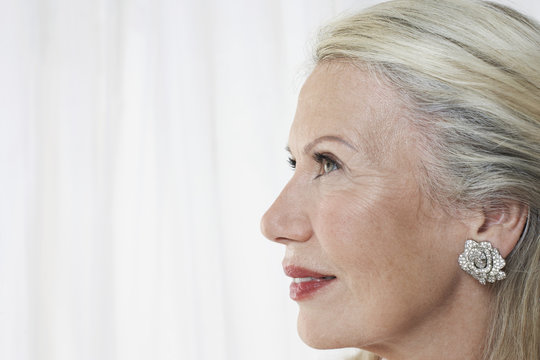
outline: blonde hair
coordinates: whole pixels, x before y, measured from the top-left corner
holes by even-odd
[[[496,298],[492,311],[492,321],[485,347],[484,360],[516,359],[540,359],[540,39],[540,25],[533,20],[507,7],[495,3],[472,0],[396,0],[380,4],[354,15],[339,19],[321,30],[314,54],[316,64],[328,61],[349,61],[365,67],[396,89],[409,109],[408,119],[418,129],[422,137],[422,165],[425,172],[425,192],[450,210],[503,206],[509,201],[522,203],[529,208],[528,230],[507,259],[507,279],[492,286]],[[362,359],[379,359],[374,354],[364,354]]]

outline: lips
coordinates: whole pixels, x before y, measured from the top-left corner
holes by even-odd
[[[298,301],[307,299],[312,297],[323,288],[333,282],[336,278],[335,276],[328,274],[322,274],[318,272],[293,265],[284,266],[285,274],[293,279],[293,280],[290,286],[290,296],[292,300]]]

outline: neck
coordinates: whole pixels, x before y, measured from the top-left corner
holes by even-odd
[[[488,328],[490,324],[490,313],[492,294],[489,288],[485,286],[480,286],[472,277],[459,286],[454,296],[423,319],[413,327],[401,332],[394,337],[380,344],[375,344],[365,349],[379,355],[386,360],[430,360],[434,359],[445,360],[465,359],[470,360],[481,360]]]

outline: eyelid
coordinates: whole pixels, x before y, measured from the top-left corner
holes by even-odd
[[[341,167],[341,163],[340,162],[333,154],[329,153],[327,153],[315,152],[313,155],[314,160],[319,163],[320,163],[325,160],[327,160],[333,162],[340,167]]]
[[[332,153],[322,152],[314,152],[312,156],[313,160],[321,166],[323,165],[325,161],[329,162],[335,165],[335,171],[343,168],[342,164]],[[287,159],[289,165],[294,171],[296,168],[296,159],[290,154]],[[328,172],[324,172],[324,169],[320,169],[323,171],[317,175],[316,178],[320,176],[328,174],[334,170]]]

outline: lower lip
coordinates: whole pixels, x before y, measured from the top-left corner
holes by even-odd
[[[298,283],[292,282],[290,286],[290,296],[292,300],[297,301],[304,300],[312,297],[322,289],[327,286],[335,280],[335,279],[321,280],[317,280]]]

